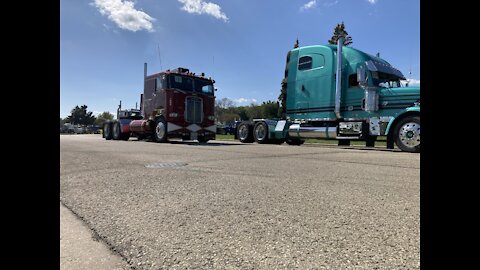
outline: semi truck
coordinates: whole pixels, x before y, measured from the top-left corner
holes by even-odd
[[[180,67],[172,70],[168,70],[147,76],[147,64],[144,63],[144,90],[140,97],[140,109],[121,110],[121,102],[117,114],[117,119],[110,121],[106,121],[103,127],[103,137],[107,140],[127,140],[131,137],[136,137],[140,140],[147,138],[160,143],[166,142],[171,138],[179,138],[183,140],[196,140],[201,143],[205,143],[216,138],[216,129],[214,113],[215,100],[214,91],[215,80],[205,77],[204,73],[197,75],[186,68]]]
[[[404,152],[420,152],[420,87],[401,86],[401,81],[406,79],[402,73],[380,57],[371,55],[354,48],[343,46],[343,38],[339,38],[336,45],[315,45],[299,47],[295,46],[287,55],[285,71],[282,87],[286,88],[286,110],[284,119],[256,119],[241,122],[237,125],[235,137],[243,143],[287,143],[291,145],[302,145],[307,138],[328,139],[337,139],[339,145],[349,145],[352,140],[361,140],[366,142],[366,146],[374,146],[377,136],[386,136],[387,148],[393,149],[395,144]]]

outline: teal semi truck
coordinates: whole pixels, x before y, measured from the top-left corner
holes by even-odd
[[[361,140],[366,142],[366,146],[374,146],[377,136],[386,136],[388,149],[393,149],[395,143],[399,149],[408,152],[420,152],[420,87],[401,86],[401,81],[406,79],[402,73],[380,57],[371,55],[356,49],[343,46],[343,39],[339,38],[337,45],[315,45],[295,48],[288,52],[285,71],[285,77],[282,83],[286,90],[286,119],[257,119],[241,122],[237,125],[235,137],[243,143],[287,143],[291,145],[301,145],[306,138],[327,139],[337,139],[339,145],[349,145],[351,140]]]

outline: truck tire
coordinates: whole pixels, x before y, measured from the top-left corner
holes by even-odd
[[[420,116],[409,116],[399,121],[395,127],[394,134],[395,143],[402,151],[409,152],[420,153]]]
[[[113,140],[120,140],[122,135],[121,130],[121,126],[119,122],[115,122],[113,123],[112,136]]]
[[[339,139],[337,144],[339,145],[337,146],[350,146],[351,142],[350,140],[346,139]]]
[[[121,136],[121,140],[128,141],[130,137],[130,133],[122,133]]]
[[[163,143],[168,141],[167,138],[167,125],[166,121],[162,118],[159,118],[156,122],[154,132],[154,138],[156,142]]]
[[[286,138],[286,143],[290,145],[298,145],[298,146],[303,144],[305,141],[306,140],[295,138],[288,138],[287,140]]]
[[[197,139],[199,143],[208,143],[206,142],[210,141],[203,136],[199,136]]]
[[[243,143],[251,143],[255,140],[253,138],[253,134],[251,126],[247,123],[242,123],[238,125],[237,132],[237,136],[239,140]]]
[[[369,135],[365,140],[366,144],[366,147],[375,147],[375,142],[377,138],[377,136],[373,136]]]
[[[112,128],[111,123],[105,123],[103,129],[103,133],[106,140],[111,140],[112,138]]]
[[[253,129],[253,136],[256,142],[260,144],[263,144],[268,143],[269,139],[269,134],[268,125],[264,122],[260,122],[256,123]]]

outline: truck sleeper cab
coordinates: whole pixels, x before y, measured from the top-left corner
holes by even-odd
[[[394,143],[403,151],[420,152],[420,87],[401,87],[401,80],[405,80],[403,74],[381,58],[367,54],[359,50],[343,46],[341,38],[338,45],[318,45],[295,48],[287,54],[285,77],[281,85],[286,88],[286,120],[268,120],[260,119],[244,123],[238,127],[237,137],[243,142],[254,142],[264,143],[272,139],[276,142],[283,139],[290,144],[298,145],[303,143],[305,138],[332,139],[339,139],[339,145],[349,145],[351,140],[364,140],[368,146],[373,146],[377,136],[387,136],[387,148],[393,148]]]

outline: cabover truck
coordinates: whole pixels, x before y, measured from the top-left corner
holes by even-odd
[[[339,38],[337,45],[316,45],[293,48],[287,55],[285,74],[282,85],[286,90],[286,119],[256,119],[239,123],[235,137],[243,143],[281,143],[286,142],[291,145],[301,145],[307,138],[326,139],[337,139],[339,145],[349,145],[351,140],[364,140],[367,146],[374,146],[377,136],[386,136],[387,148],[393,149],[395,143],[402,151],[413,152],[420,152],[420,87],[402,87],[401,82],[405,77],[400,71],[378,56],[374,56],[353,48],[343,46],[343,38]]]
[[[140,96],[140,110],[121,110],[121,102],[117,114],[117,120],[107,121],[103,127],[103,135],[106,140],[128,140],[131,136],[136,137],[140,140],[147,138],[157,142],[167,142],[169,138],[179,138],[183,140],[196,140],[202,143],[216,139],[216,126],[214,122],[215,91],[214,86],[215,81],[210,78],[206,78],[204,73],[197,75],[186,68],[181,67],[147,76],[147,64],[144,63],[144,92]]]

